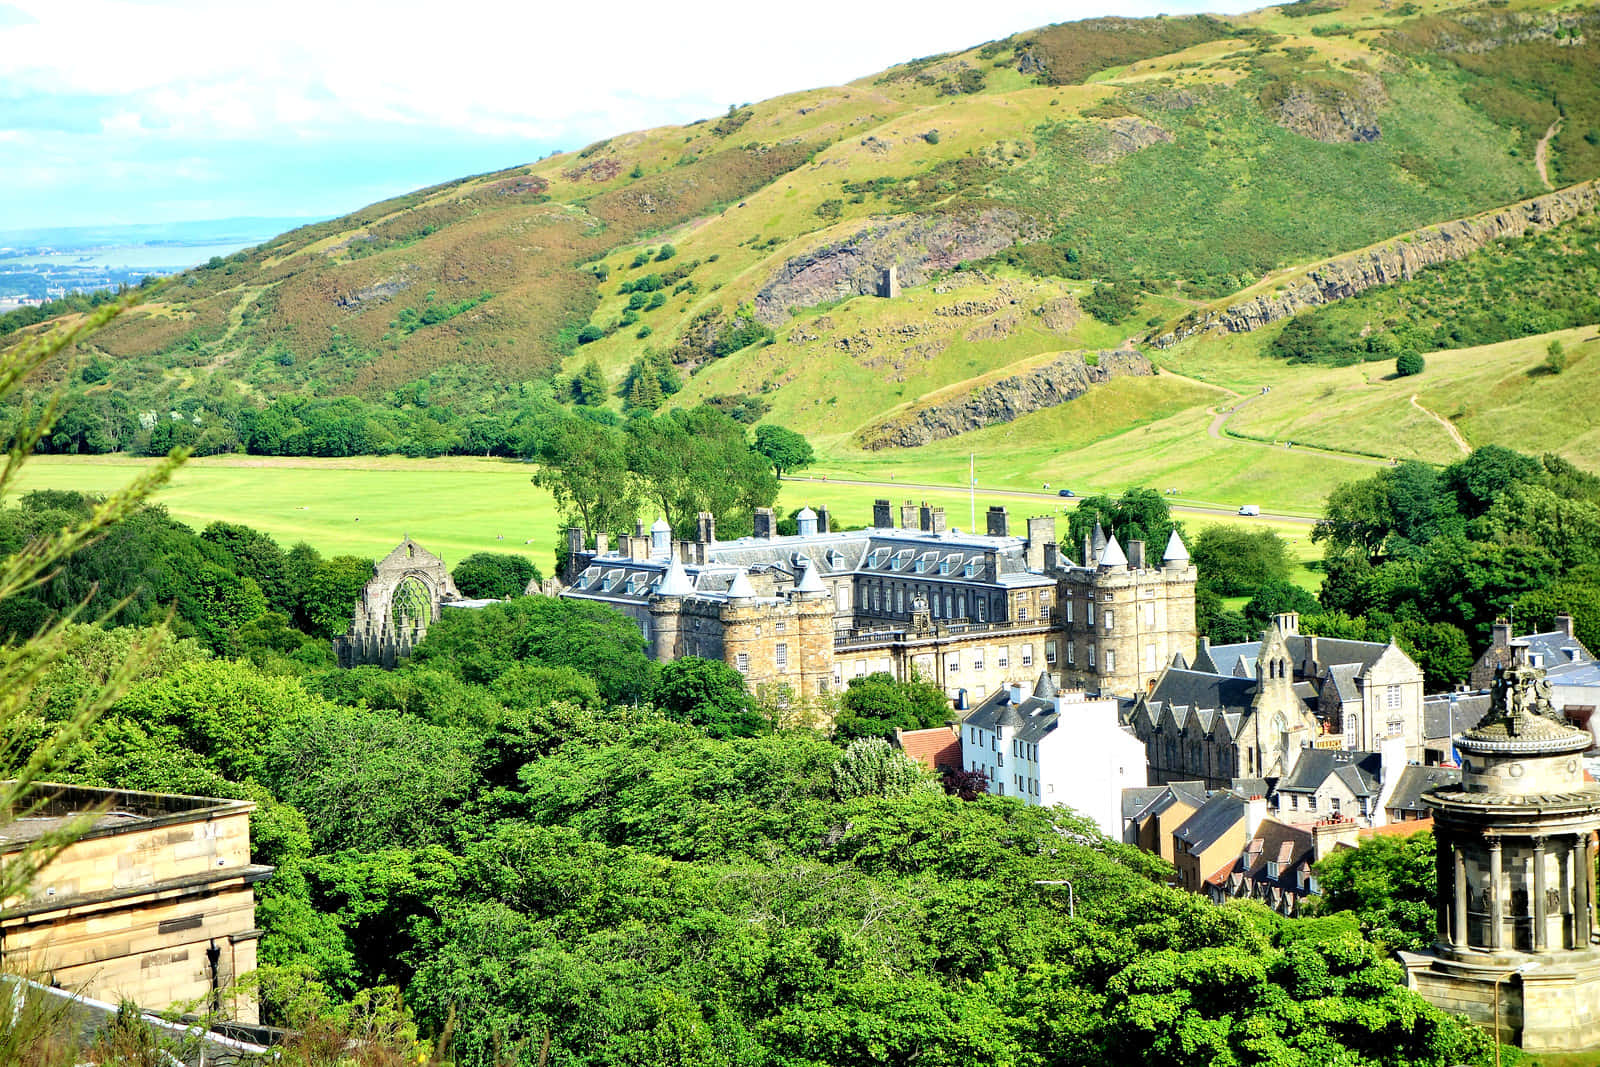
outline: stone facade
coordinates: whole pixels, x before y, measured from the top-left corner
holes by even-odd
[[[1494,708],[1487,719],[1455,740],[1463,761],[1461,782],[1424,794],[1423,800],[1433,809],[1437,842],[1437,939],[1430,953],[1402,953],[1409,985],[1435,1004],[1466,1016],[1530,1050],[1573,1050],[1600,1047],[1600,945],[1596,941],[1595,831],[1600,828],[1600,787],[1585,780],[1581,755],[1591,742],[1588,733],[1560,721],[1548,700],[1548,685],[1540,668],[1516,662],[1496,674]]]
[[[425,550],[408,536],[377,565],[375,574],[363,589],[347,634],[334,639],[334,650],[340,667],[376,665],[392,669],[400,659],[408,656],[432,623],[438,620],[443,602],[461,600],[443,560]]]
[[[904,681],[916,676],[936,683],[962,708],[1046,670],[1069,686],[1101,694],[1131,695],[1154,679],[1161,663],[1194,650],[1194,569],[1176,536],[1159,562],[1146,561],[1142,543],[1125,553],[1113,536],[1085,546],[1087,565],[1075,565],[1059,550],[1053,516],[1029,519],[1026,537],[1013,536],[1004,508],[990,508],[984,535],[948,529],[943,510],[907,502],[898,509],[879,499],[872,529],[830,532],[825,512],[801,511],[796,536],[776,536],[775,515],[758,508],[755,537],[717,542],[711,516],[702,516],[696,541],[674,542],[664,522],[622,538],[615,550],[603,534],[592,541],[580,530],[569,530],[568,566],[557,589],[532,590],[605,603],[638,622],[658,662],[693,655],[725,661],[743,674],[752,688],[783,686],[806,699],[838,691],[856,677],[882,671]]]
[[[256,1002],[232,988],[234,979],[256,968],[255,887],[273,871],[250,862],[249,816],[256,806],[249,802],[64,786],[43,786],[52,798],[41,810],[0,823],[0,854],[19,854],[31,842],[78,817],[92,820],[91,827],[40,870],[25,898],[7,901],[0,915],[0,936],[7,965],[78,993],[111,1002],[128,999],[152,1011],[172,1007],[215,1012],[232,1021],[257,1023]]]

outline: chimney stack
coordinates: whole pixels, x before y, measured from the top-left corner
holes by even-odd
[[[1565,635],[1569,639],[1575,637],[1574,624],[1574,619],[1572,615],[1563,611],[1555,616],[1555,626],[1557,630]]]
[[[1497,617],[1492,626],[1492,648],[1499,650],[1505,650],[1509,648],[1512,637],[1511,625],[1508,619],[1504,617]]]
[[[1267,801],[1265,796],[1251,796],[1247,802],[1246,825],[1246,833],[1247,839],[1253,839],[1266,817],[1267,811]]]
[[[919,508],[919,529],[923,532],[933,532],[933,525],[932,510],[925,500]]]
[[[817,532],[823,534],[831,532],[831,521],[828,509],[825,505],[817,508]]]
[[[995,505],[988,508],[986,515],[986,529],[988,536],[997,537],[1004,537],[1009,536],[1009,526],[1007,510],[1004,506]]]
[[[1136,570],[1142,570],[1145,566],[1145,542],[1138,540],[1131,540],[1127,547],[1127,552],[1130,568]]]
[[[567,552],[570,557],[575,557],[583,553],[585,549],[585,533],[582,528],[575,526],[569,526],[566,531],[567,541]]]
[[[609,535],[605,532],[600,532],[595,534],[595,552],[597,556],[606,555],[609,549]]]
[[[714,513],[704,511],[697,514],[697,542],[707,545],[716,542],[715,529],[715,520]]]
[[[932,509],[932,532],[936,534],[943,534],[947,530],[945,511],[943,507],[936,507]]]
[[[894,524],[892,506],[890,500],[883,498],[874,500],[873,517],[873,528],[886,529],[893,528]]]
[[[1051,516],[1038,516],[1027,519],[1027,536],[1026,553],[1028,570],[1037,573],[1043,572],[1045,568],[1045,544],[1055,542],[1055,518]]]
[[[755,508],[753,515],[754,533],[755,538],[768,539],[774,538],[776,531],[776,526],[773,508]]]
[[[900,507],[900,527],[904,529],[917,529],[918,511],[916,505],[907,499]]]

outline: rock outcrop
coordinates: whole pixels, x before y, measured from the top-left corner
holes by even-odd
[[[976,389],[944,403],[899,415],[862,432],[861,445],[868,450],[915,447],[998,423],[1010,422],[1026,414],[1061,404],[1084,395],[1091,386],[1121,376],[1150,376],[1154,370],[1145,355],[1131,349],[1094,353],[1092,363],[1085,353],[1066,353],[1044,366]]]
[[[1226,307],[1184,317],[1173,331],[1146,340],[1157,347],[1166,348],[1192,335],[1212,329],[1235,333],[1248,332],[1316,306],[1348,298],[1370,288],[1409,279],[1424,268],[1462,258],[1496,240],[1550,229],[1600,208],[1600,181],[1590,181],[1517,203],[1498,210],[1425,228],[1408,236],[1371,249],[1326,261],[1283,289]]]
[[[756,319],[770,326],[785,321],[790,308],[813,306],[846,297],[875,294],[882,270],[896,265],[901,287],[920,285],[935,271],[952,269],[964,260],[981,259],[1034,236],[1032,228],[1019,213],[1006,209],[990,209],[965,215],[911,215],[875,223],[838,242],[820,247],[785,262],[759,291],[754,302]]]
[[[1353,90],[1330,92],[1298,84],[1288,90],[1274,108],[1277,124],[1302,136],[1326,143],[1367,142],[1377,141],[1382,136],[1377,115],[1388,99],[1380,81],[1373,75],[1357,76]]]
[[[1126,156],[1157,143],[1171,143],[1175,139],[1171,133],[1160,126],[1137,118],[1125,116],[1106,123],[1096,135],[1091,135],[1085,148],[1085,156],[1090,163],[1102,165],[1113,163]]]

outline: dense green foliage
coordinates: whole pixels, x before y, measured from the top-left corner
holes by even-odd
[[[899,683],[887,672],[877,672],[860,677],[851,678],[840,702],[840,711],[836,719],[836,727],[841,737],[891,737],[896,730],[913,730],[943,725],[951,719],[950,703],[940,686],[918,679]]]
[[[1082,557],[1085,536],[1091,536],[1097,522],[1108,537],[1115,534],[1126,553],[1130,541],[1144,541],[1147,559],[1160,560],[1174,529],[1182,536],[1182,526],[1172,520],[1169,505],[1162,493],[1150,488],[1130,487],[1119,497],[1096,495],[1082,498],[1070,514],[1066,533],[1061,542],[1063,550],[1071,559]]]
[[[462,559],[450,574],[460,594],[469,599],[503,599],[522,595],[530,583],[542,579],[537,566],[521,555],[480,552],[471,554]]]
[[[1223,597],[1249,596],[1266,583],[1287,581],[1292,567],[1287,545],[1274,530],[1262,528],[1251,528],[1237,524],[1216,524],[1203,529],[1189,548],[1191,559],[1197,569],[1200,583]]]
[[[1266,351],[1294,363],[1346,365],[1366,360],[1404,362],[1409,370],[1397,366],[1397,374],[1421,373],[1419,352],[1483,345],[1600,321],[1600,220],[1587,215],[1554,230],[1498,241],[1462,259],[1423,269],[1410,279],[1368,289],[1355,296],[1301,313],[1287,322]]]
[[[1431,945],[1435,937],[1436,872],[1434,835],[1426,830],[1407,836],[1376,836],[1363,841],[1358,848],[1335,850],[1316,865],[1320,894],[1315,911],[1321,913],[1350,912],[1359,920],[1364,934],[1375,942],[1396,950],[1420,951]]]

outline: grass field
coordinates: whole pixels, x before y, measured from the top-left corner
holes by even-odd
[[[531,468],[521,463],[475,459],[413,460],[396,457],[349,460],[210,458],[190,461],[157,499],[174,517],[197,528],[218,520],[240,523],[267,532],[286,547],[303,539],[323,553],[381,557],[407,533],[452,564],[473,551],[523,553],[547,571],[553,562],[560,522],[552,497],[529,483]],[[946,508],[949,526],[970,529],[971,501],[963,490],[844,485],[810,478],[785,480],[778,506],[784,512],[806,505],[828,505],[836,525],[868,525],[875,498],[910,499]],[[147,461],[93,457],[38,457],[25,468],[20,491],[45,488],[107,493],[125,484]],[[990,504],[1006,504],[1015,530],[1024,530],[1030,515],[1057,514],[1064,535],[1066,501],[1033,493],[997,491],[980,484],[976,505],[979,521]],[[1316,558],[1305,524],[1251,520],[1278,529],[1300,561]],[[1182,520],[1191,533],[1230,517],[1184,514]],[[1314,576],[1302,570],[1297,579],[1315,588]]]

